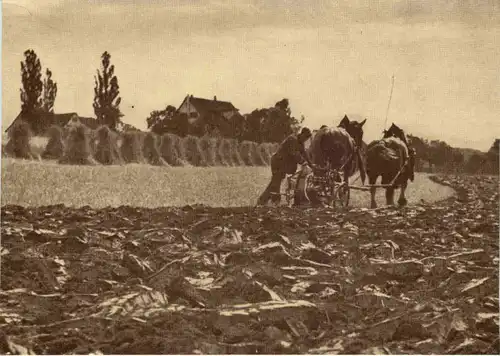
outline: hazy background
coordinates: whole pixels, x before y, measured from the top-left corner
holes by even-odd
[[[26,49],[33,48],[41,59],[43,70],[49,66],[59,87],[54,111],[62,113],[74,111],[83,116],[94,116],[92,105],[95,72],[100,65],[100,56],[105,49],[110,52],[120,86],[124,121],[142,129],[146,128],[146,118],[151,111],[165,108],[167,104],[178,106],[187,93],[202,97],[231,101],[243,113],[262,107],[268,107],[284,97],[289,98],[293,114],[306,116],[306,125],[315,128],[323,124],[337,124],[344,113],[367,117],[366,141],[379,137],[383,128],[392,75],[396,77],[388,124],[394,121],[413,134],[432,139],[443,139],[453,146],[487,150],[500,134],[499,122],[500,98],[500,0],[334,0],[330,1],[270,0],[195,1],[59,0],[3,0],[2,5],[3,16],[2,50],[2,127],[6,128],[19,112],[20,62]]]

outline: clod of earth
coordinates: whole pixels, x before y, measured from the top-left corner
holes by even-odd
[[[374,354],[499,353],[498,254],[498,195],[498,178],[484,177],[449,176],[433,178],[455,188],[459,195],[432,205],[408,206],[404,208],[356,209],[343,213],[324,208],[303,210],[284,208],[210,208],[202,206],[149,209],[124,207],[95,210],[88,207],[74,210],[57,205],[31,209],[5,205],[1,210],[2,258],[0,302],[0,352],[13,354],[46,353],[128,353],[156,354],[169,353],[364,353]]]

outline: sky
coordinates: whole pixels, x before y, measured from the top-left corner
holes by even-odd
[[[345,114],[365,119],[365,142],[379,138],[384,127],[393,74],[394,87],[386,125],[396,123],[409,133],[431,139],[441,139],[453,146],[488,150],[495,138],[500,137],[500,0],[310,0],[243,0],[219,1],[179,0],[175,1],[141,0],[2,0],[2,128],[6,128],[20,111],[20,65],[25,49],[34,49],[40,58],[43,69],[50,68],[58,85],[55,113],[76,112],[82,116],[94,116],[92,104],[95,73],[100,66],[100,56],[105,51],[109,52],[119,81],[125,122],[146,130],[146,119],[151,111],[164,109],[168,105],[179,106],[186,94],[232,102],[243,113],[273,105],[284,97],[289,99],[293,116],[306,116],[304,124],[313,129],[323,125],[337,125]]]

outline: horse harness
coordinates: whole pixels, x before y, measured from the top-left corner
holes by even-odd
[[[342,181],[342,177],[340,176],[340,172],[343,172],[345,165],[352,163],[355,156],[358,153],[359,149],[354,139],[353,140],[353,149],[348,157],[341,166],[337,169],[332,170],[329,166],[329,161],[326,167],[322,167],[318,170],[323,171],[321,175],[313,174],[311,181],[315,186],[329,187],[336,182],[339,183]],[[349,135],[351,138],[353,137]]]

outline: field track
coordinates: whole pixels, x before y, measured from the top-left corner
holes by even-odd
[[[101,352],[106,354],[227,353],[250,354],[260,353],[421,354],[497,354],[500,350],[498,335],[498,177],[449,176],[434,178],[457,189],[456,195],[431,205],[416,205],[398,209],[354,209],[346,213],[326,209],[228,208],[193,207],[148,209],[125,207],[104,209],[52,207],[30,208],[3,206],[1,212],[2,260],[0,302],[0,353],[27,353],[26,348],[40,354],[60,354]]]
[[[44,161],[40,162],[2,159],[2,205],[13,204],[24,206],[38,206],[60,204],[73,207],[90,206],[96,208],[126,205],[142,207],[180,206],[198,204],[223,207],[250,206],[254,205],[259,195],[270,181],[270,167],[211,167],[207,168],[191,167],[169,168],[146,165],[130,164],[122,166],[66,166]],[[415,182],[409,184],[407,195],[410,204],[418,203],[422,199],[427,202],[434,202],[451,196],[454,192],[451,188],[437,184],[428,179],[428,174],[417,174]],[[351,194],[351,205],[357,207],[369,207],[369,193],[356,191]],[[379,189],[377,195],[379,206],[383,206],[385,202],[384,190]],[[399,190],[394,197],[397,202]],[[359,179],[355,184],[360,184]]]

